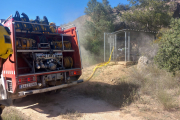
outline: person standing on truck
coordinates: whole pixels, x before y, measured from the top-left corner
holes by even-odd
[[[11,32],[10,32],[9,28],[5,27],[0,23],[0,78],[1,78],[2,71],[3,69],[3,65],[6,61],[8,57],[12,55],[13,53],[12,45],[10,37]],[[0,100],[0,115],[1,116],[3,110],[8,103],[8,100]],[[1,94],[1,93],[4,91],[0,91],[0,96]],[[2,80],[0,79],[1,84],[2,82]],[[2,118],[0,117],[0,119],[1,120]]]

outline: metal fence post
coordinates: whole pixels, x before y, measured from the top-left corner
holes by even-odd
[[[116,47],[114,45],[115,45],[114,41],[115,43],[115,36],[114,34],[113,40],[113,47]],[[113,52],[113,62],[114,60],[114,50]]]
[[[111,54],[111,41],[110,43],[110,56]],[[112,58],[111,57],[111,59],[112,59]],[[110,59],[110,61],[111,61],[111,60]]]
[[[105,61],[105,32],[104,34],[104,63]]]
[[[117,35],[115,33],[115,54],[117,57],[117,48],[116,50],[117,44]]]
[[[125,63],[126,61],[126,30],[125,32]]]
[[[128,32],[128,61],[130,61],[130,32]]]

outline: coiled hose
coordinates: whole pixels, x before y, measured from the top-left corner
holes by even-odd
[[[53,41],[53,42],[55,49],[59,48],[62,49],[62,41],[58,42],[60,41]],[[63,41],[63,43],[65,47],[65,49],[71,49],[71,43],[68,41]]]
[[[52,22],[52,23],[50,23],[49,25],[52,25],[50,26],[50,30],[52,33],[55,33],[56,31],[55,23]],[[53,25],[53,26],[52,26]]]
[[[66,57],[62,58],[64,59],[64,67],[67,68],[72,68],[73,64],[73,60],[72,57]]]
[[[64,41],[64,45],[66,49],[71,49],[71,43],[68,41]]]

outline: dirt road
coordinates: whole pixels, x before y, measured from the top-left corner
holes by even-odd
[[[43,95],[45,94],[40,94],[26,97],[20,102],[15,104],[16,108],[28,116],[33,120],[51,120],[68,119],[89,120],[129,120],[135,119],[139,120],[141,118],[136,117],[132,117],[132,116],[128,114],[124,115],[119,108],[114,107],[103,101],[85,97],[80,95],[78,95],[75,93],[73,94],[67,90],[55,95],[50,95],[47,97]]]
[[[71,88],[65,89],[60,92],[62,93],[56,94],[47,95],[45,94],[39,94],[25,97],[20,101],[15,102],[15,103],[14,107],[33,120],[51,120],[68,119],[89,120],[110,120],[108,119],[115,120],[131,120],[135,119],[139,120],[141,118],[137,117],[134,117],[129,114],[124,114],[120,108],[111,105],[102,100],[99,100],[91,98],[86,97],[81,95],[76,91],[74,91],[73,87]],[[83,70],[83,74],[81,78],[85,79],[92,73],[92,69],[95,67],[93,66]],[[100,78],[102,76],[97,72],[97,73],[93,79],[93,80],[98,81],[98,80],[94,78]],[[85,84],[80,84],[82,85],[78,85],[78,89],[82,89],[80,88]]]

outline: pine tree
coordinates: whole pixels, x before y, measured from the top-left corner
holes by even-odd
[[[169,8],[171,7],[167,4],[168,0],[129,0],[131,4],[131,10],[124,13],[122,15],[123,20],[128,24],[134,23],[140,26],[140,29],[154,30],[158,30],[162,28],[163,27],[167,27],[169,25],[172,15],[172,13]]]
[[[85,40],[86,38],[85,48],[89,50],[93,53],[96,54],[100,54],[100,48],[102,48],[103,44],[103,36],[104,32],[112,32],[114,30],[114,26],[113,23],[115,19],[115,17],[111,14],[112,8],[110,6],[108,1],[107,0],[103,0],[103,3],[98,2],[95,0],[90,0],[87,5],[87,9],[86,7],[85,10],[86,15],[90,16],[90,21],[86,21],[86,31]]]

